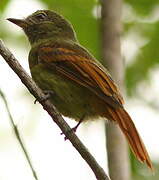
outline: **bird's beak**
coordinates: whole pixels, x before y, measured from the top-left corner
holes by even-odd
[[[25,28],[26,28],[28,24],[25,19],[20,19],[8,18],[7,20],[11,22],[24,29]]]

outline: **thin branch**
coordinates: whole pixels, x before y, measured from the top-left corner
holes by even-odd
[[[21,137],[18,129],[15,123],[14,122],[13,118],[9,109],[7,101],[5,96],[3,92],[0,90],[0,95],[3,100],[8,114],[10,121],[11,124],[14,131],[16,137],[21,147],[23,152],[30,167],[33,175],[36,180],[38,180],[38,179],[35,169],[34,169],[30,158],[25,146]]]
[[[0,39],[0,53],[1,55],[12,69],[19,77],[24,85],[27,87],[30,92],[40,103],[43,107],[43,109],[45,109],[51,117],[52,119],[58,126],[66,137],[72,144],[79,153],[88,164],[94,173],[97,179],[100,180],[110,180],[109,178],[104,171],[96,161],[94,157],[90,154],[88,150],[82,143],[73,131],[71,131],[71,129],[69,126],[62,117],[61,115],[56,109],[50,101],[49,99],[45,101],[41,101],[46,98],[45,97],[44,93],[42,91],[35,83],[22,67],[10,51],[4,45]]]

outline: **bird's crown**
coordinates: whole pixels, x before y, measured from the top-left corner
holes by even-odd
[[[45,39],[48,38],[66,38],[74,40],[76,40],[75,34],[73,29],[70,23],[60,15],[53,11],[47,10],[38,10],[24,19],[19,19],[9,18],[8,20],[22,28],[28,37],[31,44],[39,40]]]

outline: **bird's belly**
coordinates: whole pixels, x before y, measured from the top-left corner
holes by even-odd
[[[96,118],[98,115],[97,109],[93,105],[97,98],[91,91],[73,81],[60,76],[55,72],[52,71],[45,68],[41,65],[36,65],[38,66],[34,66],[31,70],[31,73],[34,80],[42,90],[50,90],[54,92],[54,94],[51,98],[52,101],[55,106],[59,111],[61,113],[65,116],[67,116],[76,120],[78,120],[84,116],[87,118]]]

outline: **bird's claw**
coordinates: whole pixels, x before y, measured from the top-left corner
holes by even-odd
[[[51,96],[52,95],[56,94],[52,91],[50,90],[45,90],[42,92],[46,95],[43,97],[39,99],[41,100],[35,99],[34,103],[35,105],[37,101],[42,102],[48,100]]]
[[[76,133],[78,127],[81,123],[83,120],[83,118],[81,118],[81,119],[77,124],[77,125],[72,128],[68,131],[67,130],[67,134],[69,133],[72,132]],[[64,138],[65,142],[68,138],[67,137],[67,135],[66,136]],[[59,134],[63,135],[65,133],[62,132]]]

